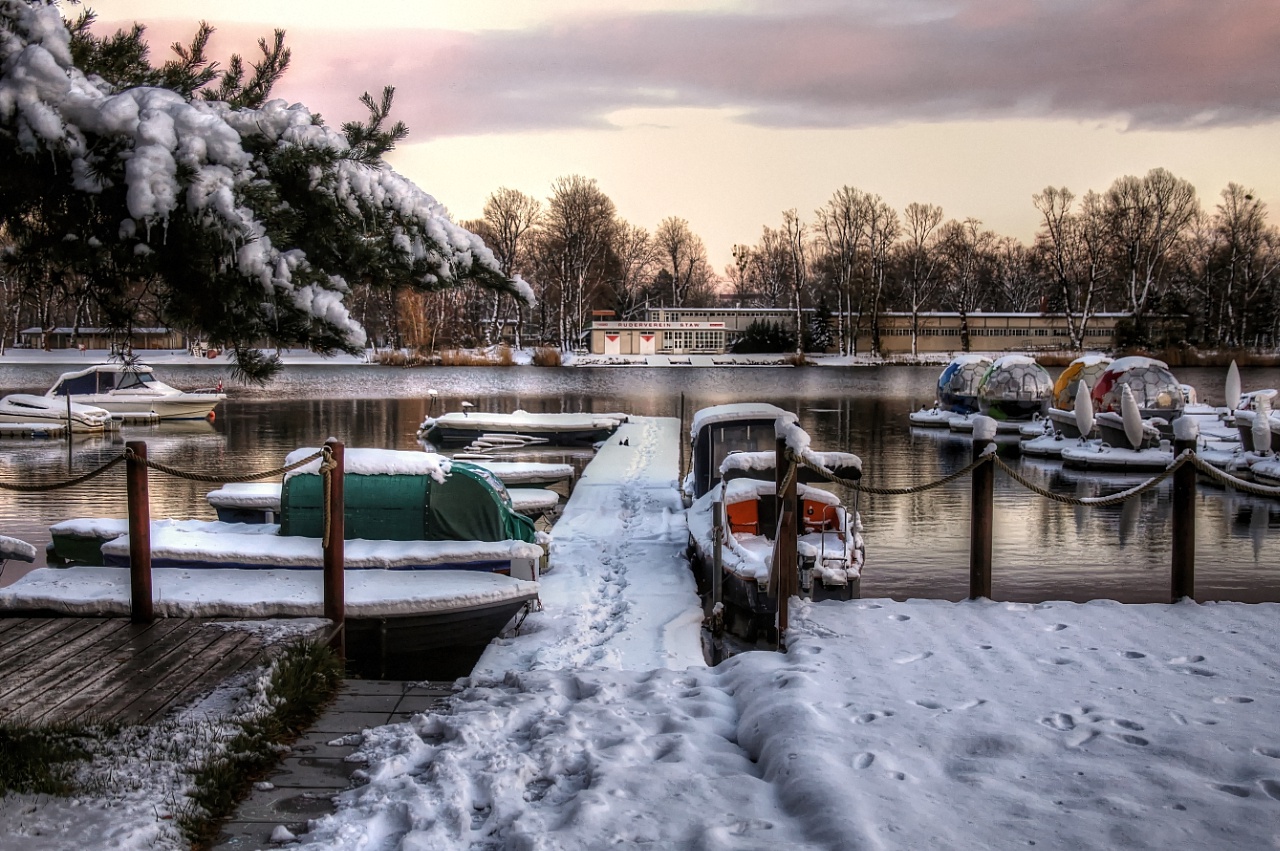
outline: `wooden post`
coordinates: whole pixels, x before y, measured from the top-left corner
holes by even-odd
[[[147,447],[145,441],[128,441],[125,448],[133,453],[126,459],[126,478],[128,513],[130,569],[131,619],[134,623],[149,623],[154,620],[149,525],[149,491],[147,465]]]
[[[341,655],[345,656],[345,554],[344,545],[345,527],[344,504],[344,444],[331,436],[324,445],[329,448],[334,466],[329,473],[330,484],[326,509],[329,518],[328,535],[324,542],[323,555],[324,616],[335,624],[331,644]]]
[[[1194,597],[1196,469],[1192,463],[1185,463],[1174,472],[1172,506],[1172,542],[1171,601],[1175,603],[1184,598]],[[1174,439],[1174,458],[1178,457],[1185,451],[1195,451],[1197,441],[1194,437],[1188,440]]]
[[[789,618],[789,600],[796,591],[798,580],[797,547],[797,500],[796,477],[791,476],[784,491],[783,484],[787,477],[789,463],[786,458],[786,439],[778,437],[775,444],[775,492],[777,496],[778,518],[774,552],[774,570],[777,576],[777,610],[778,650],[784,652]]]
[[[724,503],[716,500],[713,504],[713,557],[711,587],[711,596],[713,608],[722,602],[723,567],[722,546],[722,540],[724,532]]]
[[[971,491],[971,539],[970,562],[970,599],[991,598],[994,477],[994,464],[988,463],[977,467],[972,474]],[[976,460],[983,454],[991,438],[975,426],[971,457]]]

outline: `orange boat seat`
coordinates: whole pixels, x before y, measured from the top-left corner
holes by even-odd
[[[760,528],[758,502],[754,500],[746,500],[726,505],[726,518],[731,532],[758,535]]]
[[[838,525],[839,511],[838,507],[818,500],[804,499],[802,503],[801,517],[806,531],[813,532],[836,529]]]

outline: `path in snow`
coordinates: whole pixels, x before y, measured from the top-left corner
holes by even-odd
[[[528,617],[516,637],[494,641],[474,669],[473,681],[500,679],[509,671],[576,669],[599,667],[638,671],[666,668],[678,670],[703,663],[700,638],[701,611],[686,557],[687,529],[677,487],[681,433],[679,421],[672,418],[634,418],[611,437],[585,469],[553,530],[549,570],[540,583],[543,610]]]

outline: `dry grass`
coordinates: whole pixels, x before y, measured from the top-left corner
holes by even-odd
[[[431,365],[438,362],[438,358],[421,352],[411,353],[404,350],[394,350],[383,352],[377,352],[374,357],[375,362],[381,365],[407,368]]]
[[[795,367],[802,367],[811,365],[811,362],[807,360],[803,354],[794,352],[785,356],[781,362]]]
[[[510,366],[514,364],[514,357],[510,347],[504,344],[488,349],[479,350],[465,349],[450,349],[442,350],[440,354],[440,364],[444,366]]]
[[[543,367],[558,367],[563,365],[563,360],[561,352],[558,348],[550,347],[538,347],[533,351],[532,361],[533,365]]]
[[[1137,349],[1121,351],[1117,356],[1140,355],[1158,358],[1173,368],[1182,367],[1226,367],[1234,360],[1239,367],[1280,367],[1280,353],[1264,353],[1243,349],[1224,349],[1212,351],[1201,351],[1189,346],[1171,346],[1155,352]]]

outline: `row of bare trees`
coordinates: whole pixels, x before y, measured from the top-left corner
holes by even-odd
[[[832,312],[836,346],[841,353],[855,353],[859,334],[871,336],[873,350],[880,349],[880,316],[887,311],[910,313],[913,353],[921,314],[938,310],[960,313],[962,346],[970,348],[967,317],[977,311],[1048,312],[1065,315],[1074,348],[1083,348],[1090,319],[1102,312],[1126,313],[1126,342],[1145,344],[1156,331],[1171,338],[1157,342],[1193,342],[1210,346],[1275,348],[1280,337],[1280,230],[1267,222],[1266,205],[1238,184],[1229,184],[1215,208],[1205,211],[1192,184],[1159,168],[1141,177],[1120,177],[1103,193],[1091,191],[1078,199],[1068,188],[1049,187],[1031,198],[1041,221],[1032,245],[995,234],[975,218],[948,219],[937,205],[911,203],[899,214],[879,196],[844,186],[806,223],[792,210],[784,212],[780,228],[765,227],[757,244],[736,246],[727,280],[737,304],[793,309],[822,305]]]

